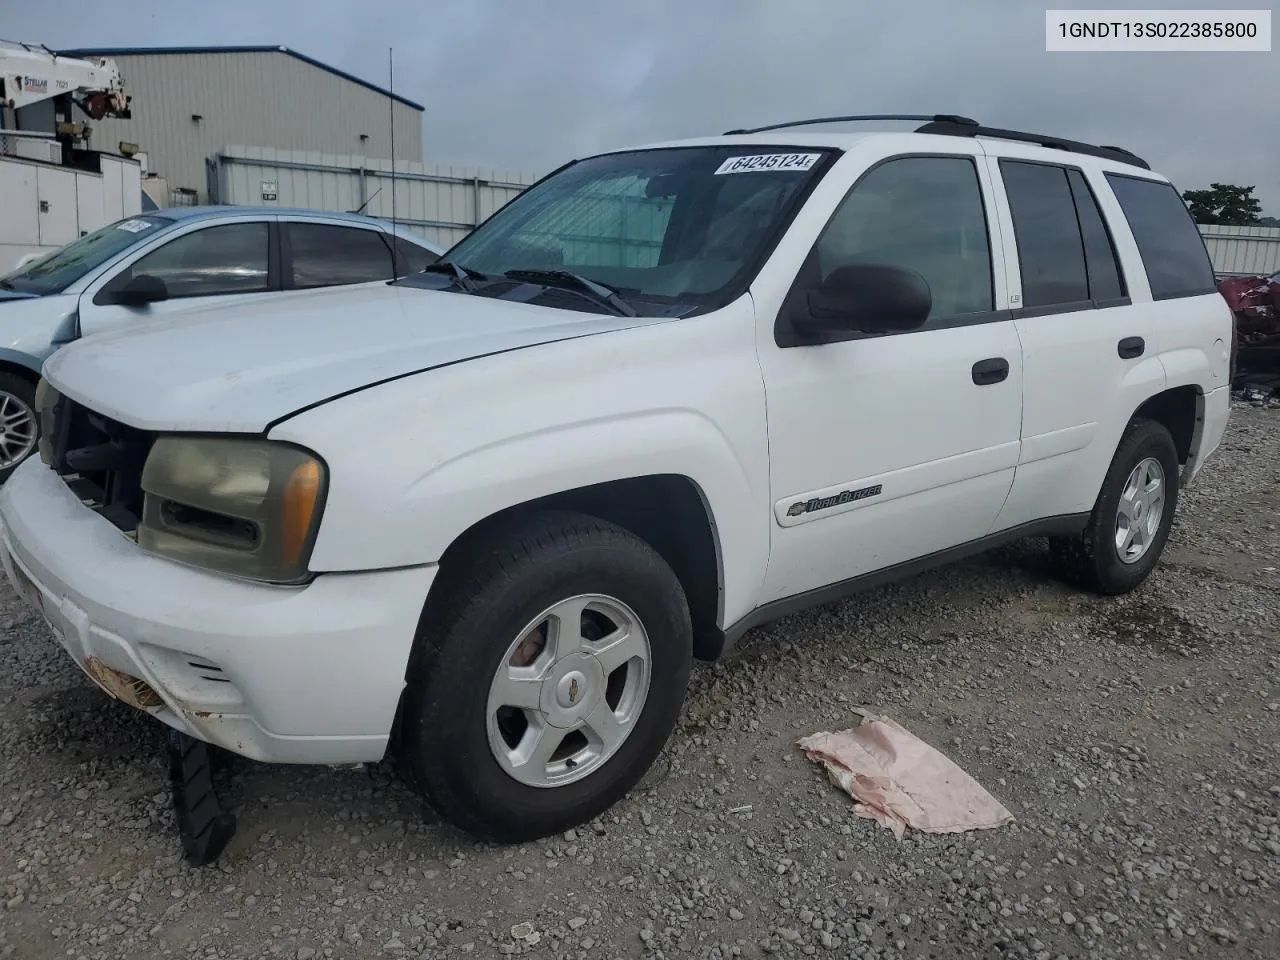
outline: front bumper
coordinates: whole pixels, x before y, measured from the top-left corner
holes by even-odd
[[[190,735],[259,761],[292,763],[376,762],[385,755],[421,610],[437,569],[434,565],[366,573],[321,575],[304,587],[279,587],[245,582],[197,570],[147,554],[109,522],[84,506],[63,481],[37,458],[29,458],[0,489],[0,559],[11,582],[23,598],[40,609],[64,648],[95,682],[114,697],[113,670],[143,681],[154,693],[141,697],[145,709],[163,722]]]

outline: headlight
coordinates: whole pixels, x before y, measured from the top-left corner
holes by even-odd
[[[285,584],[304,580],[322,509],[327,480],[324,464],[308,451],[286,444],[251,439],[165,436],[156,441],[145,464],[141,483],[146,496],[136,540],[147,551],[192,565],[250,579]]]

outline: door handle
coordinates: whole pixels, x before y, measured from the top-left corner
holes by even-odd
[[[1007,378],[1010,367],[1006,359],[997,357],[979,361],[972,366],[972,379],[975,385],[989,385],[1001,382]]]
[[[1134,336],[1124,338],[1120,340],[1117,347],[1117,351],[1120,358],[1125,359],[1132,359],[1141,356],[1145,350],[1145,342],[1142,337]]]

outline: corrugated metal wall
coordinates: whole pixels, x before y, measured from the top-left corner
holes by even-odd
[[[1280,270],[1280,229],[1255,226],[1236,226],[1198,225],[1204,238],[1216,273],[1266,276]]]
[[[120,141],[136,143],[148,154],[150,170],[167,179],[171,187],[196,189],[200,202],[206,202],[206,159],[229,143],[267,143],[284,149],[335,152],[344,146],[370,157],[390,157],[391,115],[394,108],[396,157],[406,162],[422,160],[422,115],[420,110],[282,52],[205,52],[115,56],[132,99],[130,120],[104,119],[93,124],[92,146],[113,152]]]
[[[247,147],[229,147],[213,156],[210,181],[216,185],[216,202],[240,205],[273,205],[332,211],[354,211],[367,202],[362,212],[377,217],[392,217],[392,171],[391,162],[310,152]],[[425,238],[449,247],[538,178],[534,175],[484,169],[435,166],[397,161],[395,168],[395,217]]]

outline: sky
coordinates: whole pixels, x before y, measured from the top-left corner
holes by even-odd
[[[394,49],[396,92],[424,105],[425,161],[540,174],[574,157],[605,149],[804,117],[865,113],[962,114],[990,125],[1122,146],[1140,155],[1185,191],[1217,182],[1255,186],[1265,215],[1280,216],[1280,123],[1275,122],[1280,53],[1048,53],[1045,48],[1045,6],[1020,0],[899,0],[894,5],[835,0],[506,0],[360,0],[312,0],[304,5],[242,0],[126,0],[106,7],[98,0],[1,1],[0,34],[52,47],[241,44],[281,44],[382,86],[387,83],[387,50]],[[1053,9],[1097,9],[1101,3],[1059,3]],[[1200,1],[1195,9],[1239,8]]]

